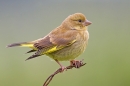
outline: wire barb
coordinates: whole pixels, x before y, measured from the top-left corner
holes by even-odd
[[[43,86],[47,86],[51,81],[55,75],[62,72],[62,69],[60,68],[57,70],[47,78],[43,85]],[[77,68],[77,66],[78,65],[74,64],[66,67],[68,69]],[[78,67],[79,68],[83,66],[87,64],[82,62],[84,61],[82,59],[79,64],[81,65]]]

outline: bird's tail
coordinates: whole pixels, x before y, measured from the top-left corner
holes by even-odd
[[[33,48],[34,46],[33,47],[34,44],[33,43],[25,42],[21,42],[19,43],[15,43],[7,45],[7,47],[17,47],[15,46],[27,47]]]

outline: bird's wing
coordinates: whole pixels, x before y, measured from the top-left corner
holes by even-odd
[[[27,60],[30,59],[37,57],[44,54],[54,52],[59,50],[65,47],[69,46],[75,42],[76,42],[76,36],[75,36],[73,35],[75,32],[75,35],[77,34],[77,32],[73,30],[66,30],[56,29],[58,30],[53,30],[52,32],[45,37],[35,42],[37,43],[34,43],[34,47],[38,49],[37,50],[36,53],[29,57]]]

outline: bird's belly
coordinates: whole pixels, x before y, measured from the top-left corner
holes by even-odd
[[[70,46],[64,48],[58,51],[52,53],[46,54],[48,56],[52,58],[52,59],[56,59],[60,61],[72,60],[79,56],[80,54],[84,52],[85,49],[87,44],[87,39],[86,41],[82,41],[76,42]]]

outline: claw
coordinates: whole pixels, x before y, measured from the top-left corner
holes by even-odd
[[[70,63],[71,66],[75,66],[75,68],[80,68],[82,65],[83,64],[81,60],[71,60]]]
[[[60,70],[61,73],[68,70],[67,69],[67,68],[63,66],[61,68],[61,72]]]

